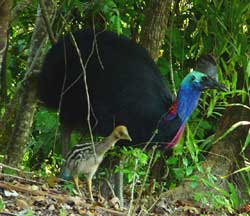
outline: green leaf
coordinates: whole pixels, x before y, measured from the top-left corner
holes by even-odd
[[[186,171],[186,175],[189,176],[193,173],[193,167],[189,166],[190,167],[187,167]]]
[[[186,168],[188,165],[188,161],[186,157],[184,157],[182,158],[183,164]]]

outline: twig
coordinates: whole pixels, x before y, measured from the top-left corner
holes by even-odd
[[[174,16],[171,17],[170,33],[169,49],[169,54],[170,70],[170,78],[173,89],[173,93],[175,97],[177,96],[177,92],[175,83],[174,78],[173,64],[172,61],[172,39],[173,23],[174,19],[173,18]]]
[[[7,215],[13,216],[17,216],[17,214],[15,214],[7,212],[0,212],[0,215],[5,215],[9,216]]]
[[[52,44],[55,44],[57,41],[52,30],[52,28],[48,17],[49,17],[47,12],[46,9],[45,5],[43,0],[39,0],[40,8],[41,6],[41,11],[43,18],[48,34],[50,40]]]
[[[99,34],[96,34],[95,27],[94,17],[92,15],[92,20],[93,26],[92,26],[94,38],[93,42],[95,45],[97,55],[98,59],[99,62],[102,69],[103,70],[104,70],[104,66],[101,60],[101,58],[99,54],[98,44],[97,43],[96,36],[106,30],[105,28],[103,31],[97,33]]]
[[[105,208],[100,206],[97,206],[93,208],[89,208],[92,209],[96,209],[94,208],[101,210],[111,213],[111,215],[114,215],[112,216],[117,215],[125,216],[126,214],[122,212],[116,210],[110,209]]]
[[[163,196],[164,198],[164,193],[162,193],[155,201],[150,207],[147,211],[148,211],[148,214],[150,212],[159,201]]]
[[[33,172],[25,171],[19,169],[5,164],[1,163],[0,162],[0,167],[2,167],[7,168],[13,170],[17,172],[19,172],[31,175],[34,174]]]
[[[46,193],[38,190],[31,190],[26,187],[28,186],[17,185],[13,185],[9,183],[0,181],[0,188],[3,188],[7,190],[13,190],[25,193],[28,193],[32,195],[39,196],[43,196],[47,195]]]
[[[84,66],[83,62],[80,49],[79,48],[75,39],[75,38],[71,31],[70,34],[70,35],[74,43],[74,45],[76,49],[77,53],[79,57],[80,64],[82,69],[83,76],[85,89],[87,102],[87,122],[89,131],[92,144],[93,148],[94,156],[96,161],[96,153],[95,151],[94,140],[91,126],[90,119],[90,115],[91,111],[90,106],[91,108],[90,102],[90,98],[88,89],[87,78],[86,69],[87,61],[85,65]]]

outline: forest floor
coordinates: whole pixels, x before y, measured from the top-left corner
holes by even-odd
[[[105,199],[93,191],[95,202],[91,203],[87,196],[86,188],[81,186],[83,189],[83,194],[80,196],[73,193],[74,189],[70,192],[65,188],[65,184],[60,184],[55,176],[47,179],[37,178],[27,178],[20,176],[22,175],[17,176],[0,173],[0,215],[21,216],[57,216],[55,215],[64,216],[68,215],[71,216],[76,216],[81,215],[85,216],[90,215],[104,216],[137,215],[150,215],[154,216],[161,215],[185,215],[196,216],[201,215],[206,216],[211,215],[240,215],[238,214],[219,214],[210,210],[198,206],[192,203],[185,203],[180,201],[170,202],[158,202],[160,197],[147,196],[147,205],[150,198],[151,208],[145,208],[146,204],[142,201],[136,213],[132,213],[128,207],[131,200],[125,195],[125,211],[119,211],[119,203],[117,198]]]

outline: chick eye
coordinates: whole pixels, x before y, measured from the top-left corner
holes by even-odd
[[[203,76],[202,79],[202,81],[207,81],[209,79],[205,76]]]
[[[191,79],[191,81],[194,81],[195,80],[195,76],[192,76]]]

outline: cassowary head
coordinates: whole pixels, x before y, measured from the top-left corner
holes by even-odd
[[[200,92],[206,89],[216,89],[224,91],[226,91],[226,87],[222,84],[219,83],[214,79],[208,75],[204,73],[202,73],[198,71],[193,71],[187,75],[182,81],[180,90],[187,88],[188,88],[195,91],[200,91]]]
[[[215,79],[211,78],[208,74],[202,73],[198,71],[193,71],[187,75],[183,80],[180,87],[177,98],[173,104],[170,108],[168,112],[160,123],[162,131],[169,131],[171,127],[176,127],[171,129],[173,131],[175,131],[175,135],[167,145],[168,148],[172,148],[175,144],[176,145],[184,130],[186,122],[192,113],[195,108],[196,108],[202,91],[206,89],[217,89],[223,91],[227,91],[226,87],[222,84],[218,83]],[[173,122],[179,122],[174,124]]]

